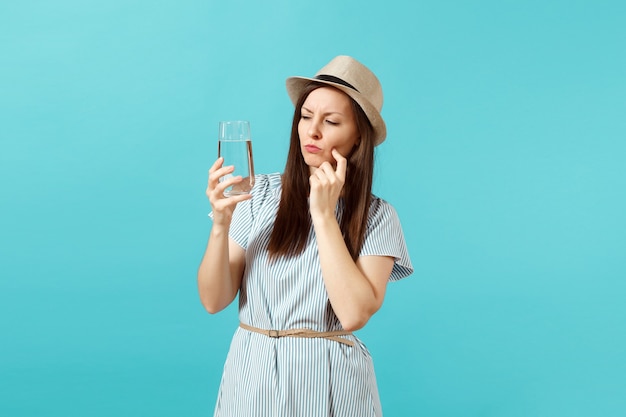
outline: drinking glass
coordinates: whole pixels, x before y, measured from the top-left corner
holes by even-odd
[[[224,192],[225,197],[244,194],[248,194],[254,185],[254,170],[251,139],[250,132],[250,125],[248,121],[220,121],[219,126],[218,149],[218,157],[224,157],[223,166],[234,166],[233,172],[220,178],[220,183],[235,176],[240,176],[244,179],[236,184],[227,188]]]

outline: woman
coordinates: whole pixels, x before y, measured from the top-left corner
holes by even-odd
[[[258,175],[251,195],[224,197],[224,189],[242,180],[240,176],[220,183],[219,178],[233,172],[233,167],[224,166],[220,157],[210,169],[207,192],[212,208],[213,223],[206,251],[198,272],[199,295],[204,306],[211,314],[225,309],[239,293],[240,327],[236,330],[225,365],[214,416],[382,416],[371,357],[366,347],[351,332],[362,328],[382,304],[387,282],[409,276],[413,271],[397,215],[389,204],[371,194],[374,148],[386,138],[386,126],[380,114],[382,106],[382,89],[376,76],[358,61],[346,56],[338,56],[322,68],[314,78],[292,77],[287,80],[287,91],[295,106],[289,153],[284,174]]]

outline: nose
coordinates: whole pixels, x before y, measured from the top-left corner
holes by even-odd
[[[315,140],[321,139],[321,132],[319,128],[319,124],[315,119],[311,119],[307,130],[307,134],[313,139],[317,139]]]

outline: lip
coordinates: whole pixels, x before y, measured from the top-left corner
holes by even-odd
[[[314,145],[305,145],[304,148],[305,148],[307,152],[312,153],[318,153],[322,150],[320,148]]]

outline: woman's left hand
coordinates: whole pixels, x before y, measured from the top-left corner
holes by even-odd
[[[336,169],[328,162],[322,163],[309,178],[310,184],[310,209],[311,215],[314,221],[317,217],[331,216],[335,219],[335,210],[337,202],[341,194],[345,181],[347,161],[334,147],[331,152],[333,157],[337,162]]]

